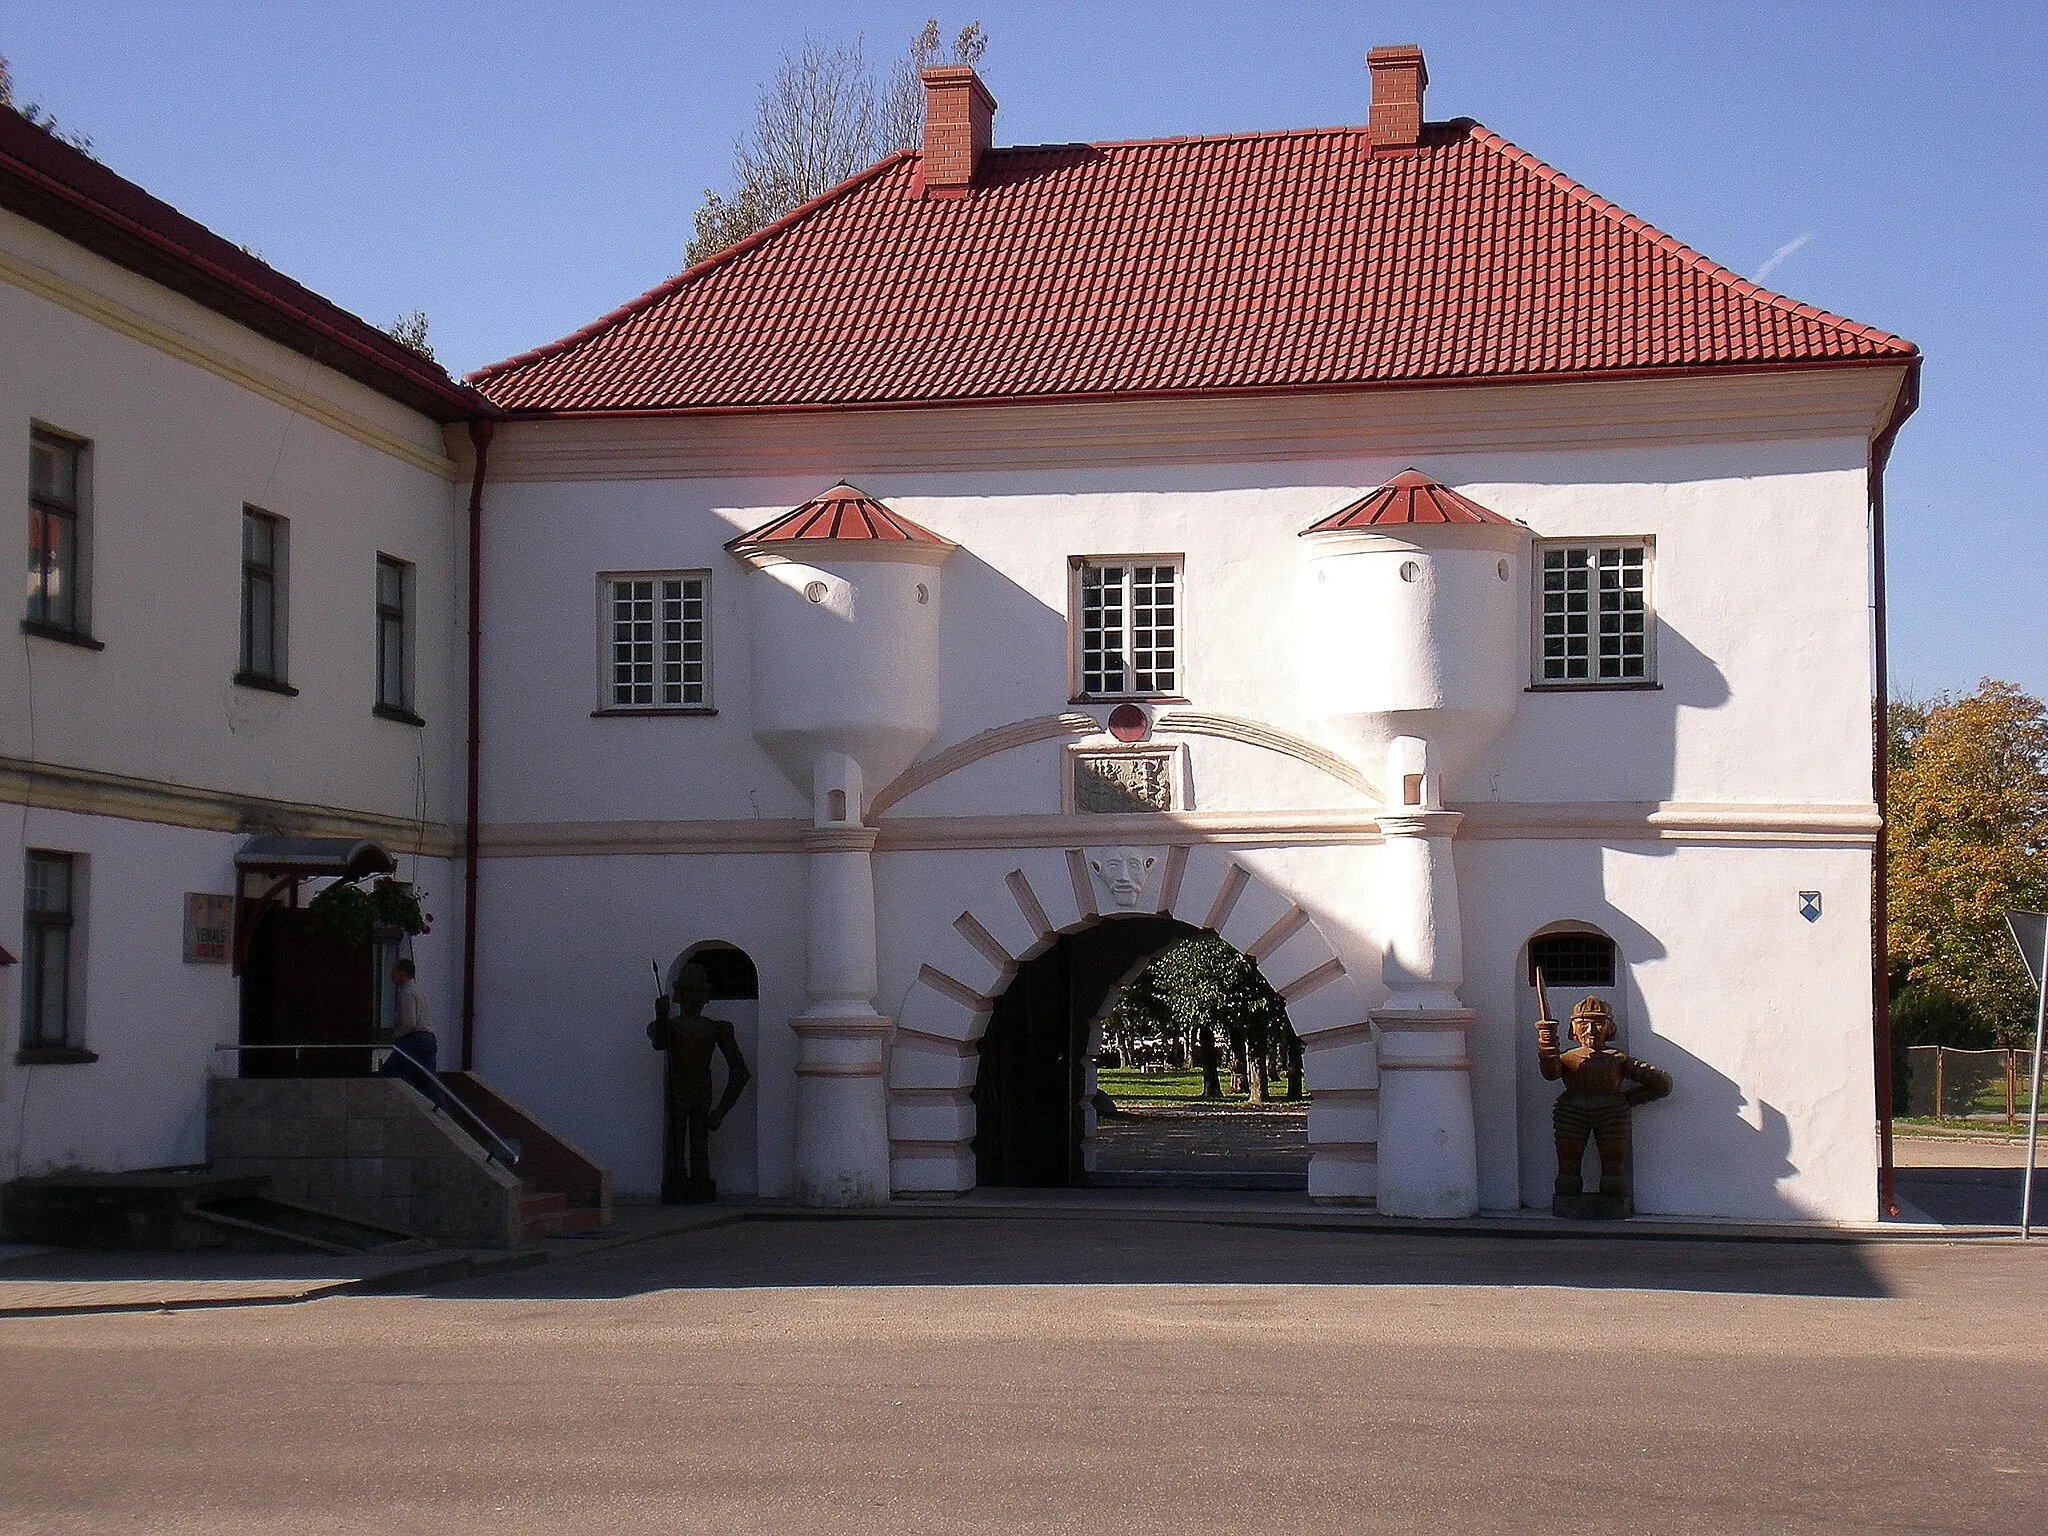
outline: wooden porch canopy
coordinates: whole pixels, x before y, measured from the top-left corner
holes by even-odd
[[[240,878],[236,895],[233,970],[238,975],[247,962],[255,929],[264,912],[289,891],[292,905],[296,907],[299,882],[313,878],[359,879],[369,875],[394,873],[397,865],[391,853],[373,840],[269,835],[252,838],[237,851],[235,861]]]
[[[379,844],[371,840],[272,835],[253,838],[236,852],[235,863],[240,872],[302,879],[329,877],[356,879],[372,874],[387,874],[396,871],[395,858]]]

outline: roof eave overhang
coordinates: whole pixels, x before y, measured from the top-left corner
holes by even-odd
[[[544,408],[492,404],[500,419],[515,422],[753,416],[1103,404],[1131,402],[1255,398],[1440,389],[1453,389],[1737,377],[1869,368],[1917,369],[1922,355],[1915,353],[1849,358],[1496,375],[1462,375],[1437,378],[1293,383],[1175,389],[1082,391],[989,396],[947,396],[873,400]]]
[[[1910,358],[1888,416],[1872,438],[1872,459],[1874,471],[1881,474],[1887,465],[1892,447],[1900,430],[1917,409],[1920,401],[1921,357],[1917,354]]]
[[[474,388],[412,368],[369,338],[348,334],[352,325],[368,325],[338,309],[330,320],[292,303],[214,260],[125,215],[45,169],[0,149],[0,206],[129,271],[136,273],[441,423],[500,416],[498,408]]]

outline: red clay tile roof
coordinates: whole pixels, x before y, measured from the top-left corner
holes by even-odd
[[[1000,401],[1911,360],[1910,342],[1768,292],[1627,214],[1483,127],[1463,120],[1429,126],[1419,149],[1376,152],[1363,128],[989,151],[970,197],[950,201],[919,198],[917,154],[896,154],[763,231],[562,340],[470,375],[491,399],[514,411],[692,410]]]
[[[1488,524],[1520,526],[1413,468],[1403,471],[1370,494],[1325,517],[1303,530],[1304,535],[1376,527],[1423,524]]]
[[[776,519],[730,541],[725,548],[732,550],[797,542],[884,543],[926,545],[950,550],[951,542],[895,513],[882,503],[844,481]]]
[[[473,390],[450,379],[440,366],[266,264],[70,145],[33,125],[16,112],[0,108],[0,205],[125,268],[151,279],[441,422],[494,415],[490,405]]]

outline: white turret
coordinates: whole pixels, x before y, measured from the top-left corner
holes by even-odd
[[[1527,530],[1412,469],[1304,531],[1312,563],[1308,665],[1311,703],[1334,740],[1374,782],[1388,805],[1436,806],[1509,721],[1523,689]]]
[[[753,725],[758,741],[812,803],[806,920],[808,1005],[790,1024],[797,1037],[797,1194],[809,1204],[873,1205],[889,1199],[889,1155],[883,1070],[891,1021],[877,1013],[877,931],[871,855],[876,835],[863,816],[870,797],[912,762],[937,730],[939,569],[955,546],[844,483],[727,546],[759,573],[748,589],[753,639]]]
[[[941,566],[955,546],[843,482],[811,501],[728,544],[728,549],[768,578],[750,585],[753,645],[753,730],[778,766],[808,798],[846,787],[838,757],[857,765],[862,791],[870,795],[903,771],[931,739],[938,724],[937,653]],[[859,800],[846,805],[833,820],[861,822]]]
[[[1512,717],[1522,686],[1527,530],[1412,469],[1304,531],[1312,559],[1308,666],[1312,699],[1332,738],[1382,790],[1379,942],[1388,1000],[1375,1012],[1380,1115],[1377,1203],[1389,1215],[1459,1217],[1477,1210],[1477,1157],[1466,1031],[1475,1017],[1458,999],[1463,970],[1461,914],[1451,844],[1461,816],[1444,808],[1445,797]]]

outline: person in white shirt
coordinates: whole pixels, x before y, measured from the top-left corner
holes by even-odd
[[[433,1032],[429,1004],[416,986],[416,964],[409,958],[399,958],[393,971],[396,1000],[392,1047],[377,1075],[405,1080],[439,1107],[445,1092],[435,1075],[438,1063],[438,1038]]]

